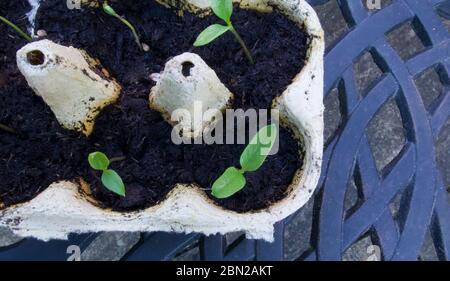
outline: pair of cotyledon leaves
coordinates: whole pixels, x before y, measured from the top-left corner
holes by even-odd
[[[109,169],[110,161],[104,153],[100,152],[94,152],[89,154],[88,161],[91,167],[95,170],[102,171],[101,181],[106,188],[115,193],[121,196],[125,196],[125,187],[123,182],[120,176],[113,170]]]
[[[221,19],[225,21],[226,25],[214,24],[208,27],[202,32],[200,34],[193,45],[197,47],[206,45],[213,41],[228,31],[230,31],[233,27],[231,23],[231,19],[233,8],[232,0],[212,0],[211,3],[211,7],[215,15]]]
[[[234,167],[229,167],[214,183],[212,187],[212,195],[217,198],[221,199],[230,197],[245,187],[246,181],[244,174],[246,172],[253,172],[258,170],[263,164],[265,160],[270,153],[275,143],[277,136],[277,127],[273,124],[264,127],[255,135],[250,143],[246,147],[241,155],[240,160],[241,170]]]

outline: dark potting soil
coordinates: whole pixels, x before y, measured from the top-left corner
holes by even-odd
[[[10,65],[15,65],[16,59],[15,53],[17,49],[28,43],[10,28],[0,21],[0,87],[9,83],[9,76],[17,76],[18,72],[17,69],[18,68]],[[13,22],[24,30],[27,28],[28,20],[25,14],[31,9],[31,8],[27,0],[20,0],[16,1],[0,1],[0,15],[8,19]]]
[[[62,129],[47,106],[31,92],[15,66],[15,51],[27,42],[20,41],[6,46],[8,62],[0,68],[0,72],[14,73],[4,85],[0,84],[0,122],[17,130],[18,134],[11,134],[0,130],[0,200],[6,205],[26,201],[47,187],[49,183],[59,180],[72,180],[81,176],[90,183],[94,197],[105,206],[121,211],[141,209],[155,204],[163,200],[176,183],[196,183],[207,191],[214,181],[228,167],[232,165],[239,167],[239,157],[245,145],[174,145],[170,139],[172,127],[163,120],[159,113],[148,109],[148,96],[150,88],[155,84],[150,78],[150,74],[162,71],[167,60],[184,52],[194,52],[199,54],[217,74],[221,80],[235,95],[234,108],[270,109],[273,98],[280,95],[303,66],[306,53],[307,39],[304,33],[285,17],[278,13],[264,14],[235,8],[233,19],[236,28],[252,51],[257,64],[249,65],[243,53],[231,34],[226,34],[210,45],[200,48],[193,48],[192,44],[198,34],[208,25],[221,22],[214,15],[202,19],[185,12],[183,17],[151,0],[135,1],[130,0],[111,3],[119,14],[123,15],[136,26],[144,42],[150,46],[150,52],[143,52],[138,49],[129,30],[116,19],[103,13],[100,9],[69,10],[63,0],[44,0],[37,14],[36,30],[43,29],[48,33],[47,38],[64,45],[72,45],[86,50],[91,56],[98,58],[123,87],[121,101],[105,109],[97,120],[95,130],[88,140],[79,134]],[[262,209],[284,197],[296,171],[302,164],[302,158],[298,156],[299,146],[288,131],[281,128],[279,151],[276,155],[269,156],[260,170],[246,175],[247,185],[243,190],[232,197],[224,200],[213,199],[220,205],[239,212]],[[98,180],[99,174],[90,170],[86,161],[88,153],[99,150],[111,157],[125,156],[126,160],[113,163],[111,167],[121,175],[125,183],[127,196],[122,198],[106,190]],[[6,7],[10,11],[18,8]]]
[[[53,114],[42,100],[34,94],[16,67],[16,51],[28,42],[18,35],[10,28],[0,22],[0,123],[14,129],[16,134],[8,133],[0,129],[0,205],[5,206],[26,201],[34,197],[51,183],[64,178],[72,179],[83,171],[78,168],[84,165],[80,158],[72,157],[72,155],[83,154],[88,147],[85,140],[79,138],[78,134],[63,130],[55,119]],[[16,24],[23,30],[27,29],[28,20],[25,15],[31,8],[26,0],[0,1],[0,14]]]

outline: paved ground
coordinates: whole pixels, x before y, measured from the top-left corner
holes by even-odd
[[[367,130],[368,137],[379,172],[396,157],[405,144],[405,133],[403,127],[403,121],[395,101],[390,101],[383,107],[372,121]],[[290,261],[302,255],[310,246],[314,223],[313,217],[315,203],[312,199],[296,216],[291,224],[287,226],[285,234],[285,258]],[[103,233],[82,253],[82,260],[118,260],[140,240],[140,233]],[[315,7],[321,19],[326,35],[326,43],[328,48],[348,31],[349,27],[346,23],[338,7],[336,0],[332,0],[325,4]],[[402,58],[408,58],[424,48],[409,22],[387,35],[389,43],[395,48]],[[375,63],[371,54],[367,51],[359,60],[355,62],[354,67],[358,89],[364,94],[382,75],[382,71]],[[435,99],[444,92],[438,69],[431,69],[416,78],[416,84],[427,107],[431,107]],[[325,139],[327,142],[339,127],[341,120],[340,90],[335,88],[325,100],[326,111],[325,116]],[[437,159],[446,184],[450,187],[450,119],[436,141],[437,151]],[[361,239],[350,247],[345,254],[343,260],[366,260],[374,254],[374,249],[370,247],[374,243],[369,235]],[[422,260],[436,260],[437,256],[429,233],[428,238],[424,244],[421,256]],[[199,259],[198,245],[194,243],[176,259],[181,260],[192,260]],[[357,188],[351,182],[346,200],[347,210],[358,204]],[[0,247],[16,242],[20,239],[11,234],[6,230],[0,230]],[[399,200],[390,205],[393,215],[398,210]],[[228,236],[231,242],[241,235],[233,234]],[[381,0],[384,7],[389,4],[392,0]],[[447,26],[450,31],[450,21],[442,19]]]

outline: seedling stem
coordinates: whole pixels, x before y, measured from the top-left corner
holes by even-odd
[[[140,38],[134,26],[128,21],[124,18],[117,14],[114,9],[110,6],[109,5],[107,1],[106,0],[103,4],[103,9],[105,12],[106,13],[118,19],[124,24],[131,30],[137,44],[140,50],[143,50],[143,46],[140,40]]]
[[[17,130],[15,130],[12,128],[0,123],[0,130],[2,130],[9,133],[14,134],[18,133],[15,131]]]
[[[110,163],[123,161],[127,159],[126,158],[125,156],[122,156],[118,157],[113,157],[110,159]]]
[[[12,28],[20,35],[26,40],[30,42],[32,41],[32,38],[27,34],[23,31],[16,25],[4,17],[2,16],[0,16],[0,20]]]
[[[239,34],[232,25],[230,22],[230,30],[231,32],[235,37],[238,42],[241,46],[247,58],[251,64],[254,64],[254,60],[251,54],[251,53],[247,47],[245,43]]]

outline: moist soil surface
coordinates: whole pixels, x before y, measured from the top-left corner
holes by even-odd
[[[37,15],[35,30],[45,30],[49,39],[64,45],[85,49],[91,56],[99,59],[103,65],[123,87],[120,101],[104,110],[97,120],[94,133],[87,139],[81,134],[61,128],[50,109],[29,87],[17,68],[15,61],[16,50],[28,43],[0,22],[0,123],[15,130],[15,134],[0,129],[0,201],[6,206],[29,200],[56,181],[83,178],[90,184],[93,196],[104,206],[119,211],[130,211],[144,208],[160,203],[177,183],[197,184],[219,205],[238,212],[245,212],[264,208],[284,197],[296,171],[303,163],[301,148],[288,129],[280,128],[279,153],[269,156],[259,171],[246,174],[247,184],[243,190],[228,199],[215,199],[209,194],[212,183],[231,165],[239,167],[239,157],[246,145],[239,145],[174,145],[171,140],[171,125],[164,121],[159,113],[148,108],[148,95],[155,82],[150,79],[150,74],[162,72],[168,59],[185,52],[193,52],[200,55],[235,96],[233,108],[270,109],[273,99],[281,94],[304,65],[307,45],[307,38],[303,31],[278,12],[266,14],[235,8],[232,19],[236,28],[252,51],[256,64],[250,65],[232,34],[226,34],[208,46],[197,48],[191,47],[197,35],[210,24],[221,23],[216,16],[200,18],[186,12],[182,18],[173,10],[164,7],[151,0],[110,2],[115,10],[136,26],[143,42],[151,47],[147,53],[139,50],[130,31],[117,19],[107,15],[100,9],[69,10],[63,0],[43,0]],[[125,182],[127,197],[121,197],[105,189],[99,181],[100,175],[89,168],[86,155],[94,151],[102,151],[110,157],[126,157],[121,161],[115,162],[110,166],[119,173]],[[25,0],[0,2],[0,14],[5,15],[24,29],[28,26],[24,15],[31,9]]]

